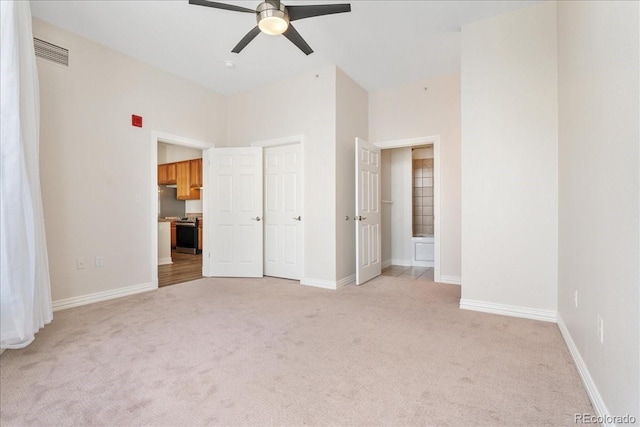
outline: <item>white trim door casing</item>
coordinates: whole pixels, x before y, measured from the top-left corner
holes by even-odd
[[[264,275],[269,276],[298,280],[302,278],[303,253],[302,198],[302,160],[300,144],[297,143],[264,148]]]
[[[210,276],[231,277],[263,277],[263,176],[262,147],[246,147],[244,148],[226,148],[212,149],[210,155],[210,181],[204,184],[211,187],[207,202],[210,219],[206,225],[210,239],[209,250],[207,254]]]
[[[356,284],[360,285],[381,274],[381,221],[380,180],[380,148],[357,137],[355,142],[356,150],[356,214],[355,218],[356,228]]]

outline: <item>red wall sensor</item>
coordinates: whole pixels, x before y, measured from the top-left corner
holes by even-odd
[[[141,128],[142,126],[142,117],[137,115],[132,115],[132,126],[139,127]]]

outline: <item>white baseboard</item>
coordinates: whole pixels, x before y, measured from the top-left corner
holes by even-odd
[[[383,261],[381,265],[381,268],[384,269],[393,265],[392,260],[385,260],[387,261]]]
[[[95,293],[53,301],[53,311],[57,311],[79,306],[126,296],[153,290],[158,288],[157,282],[152,282],[148,283],[142,284],[112,290]]]
[[[330,281],[319,279],[307,278],[303,278],[300,282],[302,285],[321,288],[325,289],[336,290],[337,288],[337,283],[334,281]]]
[[[439,283],[451,284],[456,285],[461,285],[461,277],[457,276],[449,276],[441,275],[440,278]]]
[[[158,265],[166,265],[173,264],[172,259],[171,257],[167,257],[163,258],[159,258],[158,261]]]
[[[566,325],[559,314],[557,317],[557,323],[565,342],[571,354],[584,386],[591,401],[598,417],[605,421],[601,425],[615,427],[615,424],[606,422],[606,421],[611,419],[609,412],[590,374],[588,369],[577,348]]]
[[[433,268],[434,266],[434,262],[432,261],[413,261],[412,264],[412,266],[417,267],[422,267]]]
[[[515,317],[552,322],[556,322],[557,318],[557,312],[552,310],[546,310],[508,305],[465,299],[460,299],[460,309],[490,313]]]
[[[402,266],[410,267],[412,264],[411,259],[392,259],[391,261],[391,265]]]
[[[336,287],[339,288],[349,284],[355,282],[356,278],[356,275],[354,274],[351,275],[346,277],[336,282]]]

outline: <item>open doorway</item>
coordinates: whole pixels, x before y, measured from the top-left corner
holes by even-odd
[[[374,144],[382,149],[381,154],[381,254],[383,275],[409,277],[431,281],[440,281],[440,177],[439,136],[435,136]]]
[[[203,151],[214,146],[213,144],[158,132],[152,132],[151,143],[152,172],[151,176],[152,198],[151,210],[152,214],[152,262],[153,280],[160,287],[190,281],[203,277],[203,262],[202,253],[208,242],[204,232],[206,213],[203,201],[206,195],[204,174],[207,169],[203,163]]]
[[[158,287],[182,283],[202,278],[202,262],[203,210],[201,196],[202,184],[202,150],[164,142],[158,142],[157,156],[158,160],[158,213],[159,231],[158,242],[159,248]],[[167,240],[170,241],[170,251],[167,255]],[[169,238],[165,237],[169,229]],[[163,251],[165,256],[161,256]]]

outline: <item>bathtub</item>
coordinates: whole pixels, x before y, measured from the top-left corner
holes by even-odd
[[[412,242],[412,266],[425,267],[434,267],[434,235],[417,235],[411,238]]]

